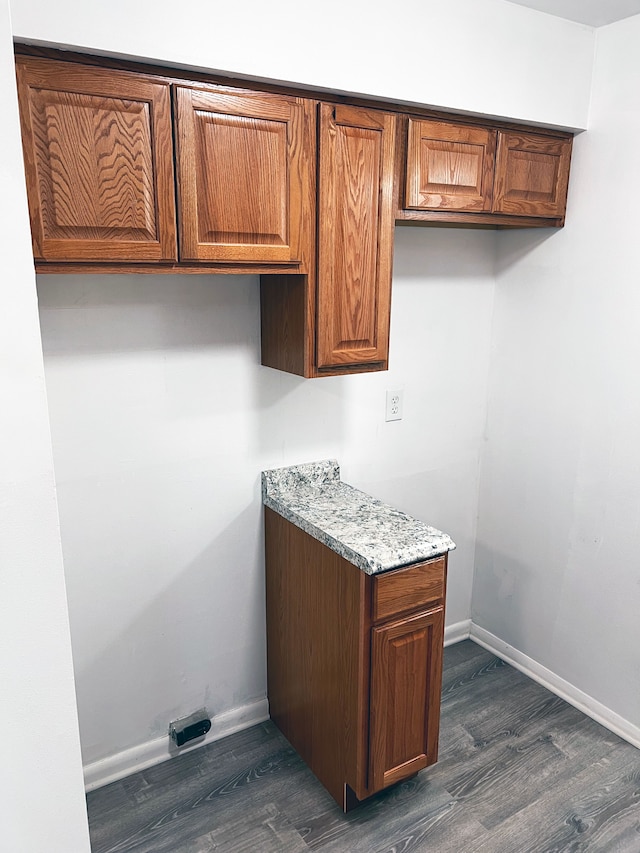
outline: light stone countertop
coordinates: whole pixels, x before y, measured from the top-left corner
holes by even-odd
[[[439,556],[456,547],[448,535],[341,481],[339,465],[335,459],[262,471],[263,504],[294,524],[367,573],[373,574]]]

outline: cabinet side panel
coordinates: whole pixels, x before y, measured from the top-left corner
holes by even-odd
[[[308,276],[301,274],[278,275],[261,275],[260,291],[261,295],[261,363],[265,366],[304,376],[310,376],[312,353],[312,330],[309,315],[309,304],[312,297]]]
[[[343,806],[345,782],[359,793],[365,789],[366,760],[362,757],[363,731],[366,727],[366,711],[363,700],[366,674],[362,667],[365,636],[365,574],[325,546],[267,508],[265,512],[266,558],[268,694],[272,719],[338,803]]]
[[[306,574],[296,572],[301,557],[280,517],[267,508],[265,512],[265,539],[268,697],[271,718],[308,763],[311,751],[310,670],[307,664],[310,651],[305,602],[308,592],[305,585]]]

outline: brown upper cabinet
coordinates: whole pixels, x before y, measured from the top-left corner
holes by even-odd
[[[50,261],[169,261],[177,259],[174,195],[170,86],[145,76],[21,56],[17,69],[27,186],[35,259]]]
[[[317,263],[309,266],[309,274],[304,276],[263,275],[261,291],[262,364],[306,376],[316,376],[387,369],[388,357],[394,217],[395,115],[374,109],[324,103],[319,105],[319,142]]]
[[[308,209],[311,203],[314,143],[310,130],[313,126],[313,102],[298,97],[224,88],[194,88],[176,85],[175,92],[180,259],[184,260],[289,264],[302,262],[311,218]]]
[[[159,264],[154,270],[175,269],[177,262],[221,271],[269,267],[302,270],[312,253],[314,215],[312,211],[315,171],[314,102],[307,99],[234,88],[178,85],[172,80],[131,72],[19,55],[17,67],[25,163],[35,257],[37,261],[134,265]],[[176,176],[174,180],[174,131]],[[172,85],[175,122],[172,117]]]
[[[572,136],[559,131],[539,131],[475,119],[452,121],[426,110],[407,112],[398,105],[307,94],[260,84],[253,90],[207,77],[106,60],[22,46],[16,60],[26,179],[36,268],[40,272],[252,272],[261,274],[261,364],[307,377],[385,370],[388,362],[394,222],[492,227],[562,226],[564,220]]]
[[[491,211],[494,165],[496,146],[496,132],[486,128],[451,124],[437,121],[409,119],[408,130],[405,206],[412,209],[431,209],[483,211]]]
[[[563,217],[565,212],[572,140],[555,139],[531,133],[500,132],[498,134],[498,146],[495,177],[493,210],[500,213],[527,216],[552,217]]]
[[[354,364],[372,364],[386,367],[388,355],[394,215],[393,194],[395,116],[379,111],[341,105],[322,104],[320,108],[320,160],[319,185],[317,366],[319,370],[345,367]]]
[[[566,202],[572,138],[567,134],[541,134],[409,117],[406,132],[406,162],[400,172],[400,208],[397,219],[419,222],[449,222],[453,224],[508,226],[563,225]]]

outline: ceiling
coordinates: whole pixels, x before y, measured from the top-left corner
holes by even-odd
[[[508,0],[513,3],[581,23],[596,27],[608,24],[640,13],[640,0]]]

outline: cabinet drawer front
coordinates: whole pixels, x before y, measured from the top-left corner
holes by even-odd
[[[372,604],[372,619],[377,621],[421,607],[437,604],[443,602],[445,589],[445,556],[428,562],[393,571],[374,577]]]

